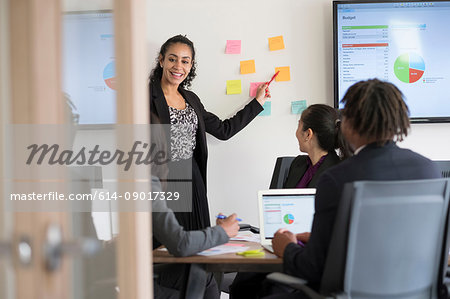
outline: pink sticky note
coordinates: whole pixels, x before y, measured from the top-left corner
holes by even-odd
[[[256,97],[256,94],[258,86],[262,84],[263,83],[265,82],[251,82],[250,85],[250,97],[252,98]]]
[[[226,49],[225,53],[228,54],[240,54],[241,52],[241,40],[227,40]]]

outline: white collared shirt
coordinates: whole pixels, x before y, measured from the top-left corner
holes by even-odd
[[[366,144],[359,147],[359,148],[354,151],[354,155],[356,155],[363,149],[368,145]]]

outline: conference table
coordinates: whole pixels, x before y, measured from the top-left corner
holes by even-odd
[[[153,263],[158,264],[185,264],[189,266],[188,270],[186,286],[181,295],[182,298],[202,298],[204,291],[208,272],[278,272],[282,271],[282,259],[264,249],[265,255],[262,257],[245,257],[232,253],[228,253],[219,255],[207,256],[203,256],[197,255],[185,257],[174,257],[165,250],[155,249],[153,252]],[[235,241],[231,241],[228,243],[238,244],[242,244],[248,248],[248,250],[260,249],[261,245],[255,242]]]

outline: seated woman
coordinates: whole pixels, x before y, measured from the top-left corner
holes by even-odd
[[[296,136],[298,140],[300,151],[308,154],[306,155],[300,155],[295,158],[292,163],[287,177],[283,187],[286,188],[314,188],[321,174],[328,168],[338,164],[341,160],[351,156],[350,150],[342,136],[340,129],[340,123],[339,114],[337,110],[327,105],[321,104],[314,104],[304,110],[299,121]],[[337,148],[339,151],[339,156],[336,152]]]
[[[293,161],[289,170],[288,176],[283,186],[285,188],[312,188],[316,187],[318,179],[325,170],[337,164],[343,159],[349,157],[351,153],[347,145],[340,132],[340,124],[339,113],[333,108],[327,105],[321,104],[316,104],[308,107],[302,114],[296,132],[296,136],[299,143],[300,151],[308,154],[306,155],[299,155]],[[267,273],[251,273],[239,272],[230,287],[230,299],[251,298],[259,298],[260,294],[266,292],[263,286],[263,282]],[[310,233],[306,232],[296,233],[297,240],[303,243],[308,243]],[[336,152],[337,148],[339,151],[339,156]]]

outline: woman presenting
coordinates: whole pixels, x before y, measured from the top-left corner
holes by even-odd
[[[196,69],[195,50],[192,42],[186,36],[178,35],[167,40],[161,47],[156,66],[152,71],[150,77],[150,110],[159,117],[161,124],[170,124],[170,153],[172,162],[192,159],[192,213],[177,212],[176,216],[181,225],[187,230],[194,230],[203,229],[210,226],[210,220],[206,189],[207,156],[208,158],[206,132],[221,140],[226,140],[230,138],[242,129],[249,123],[263,110],[262,106],[270,94],[267,84],[261,84],[258,88],[255,98],[234,116],[229,119],[222,121],[213,113],[206,111],[198,96],[188,89],[196,75]]]

